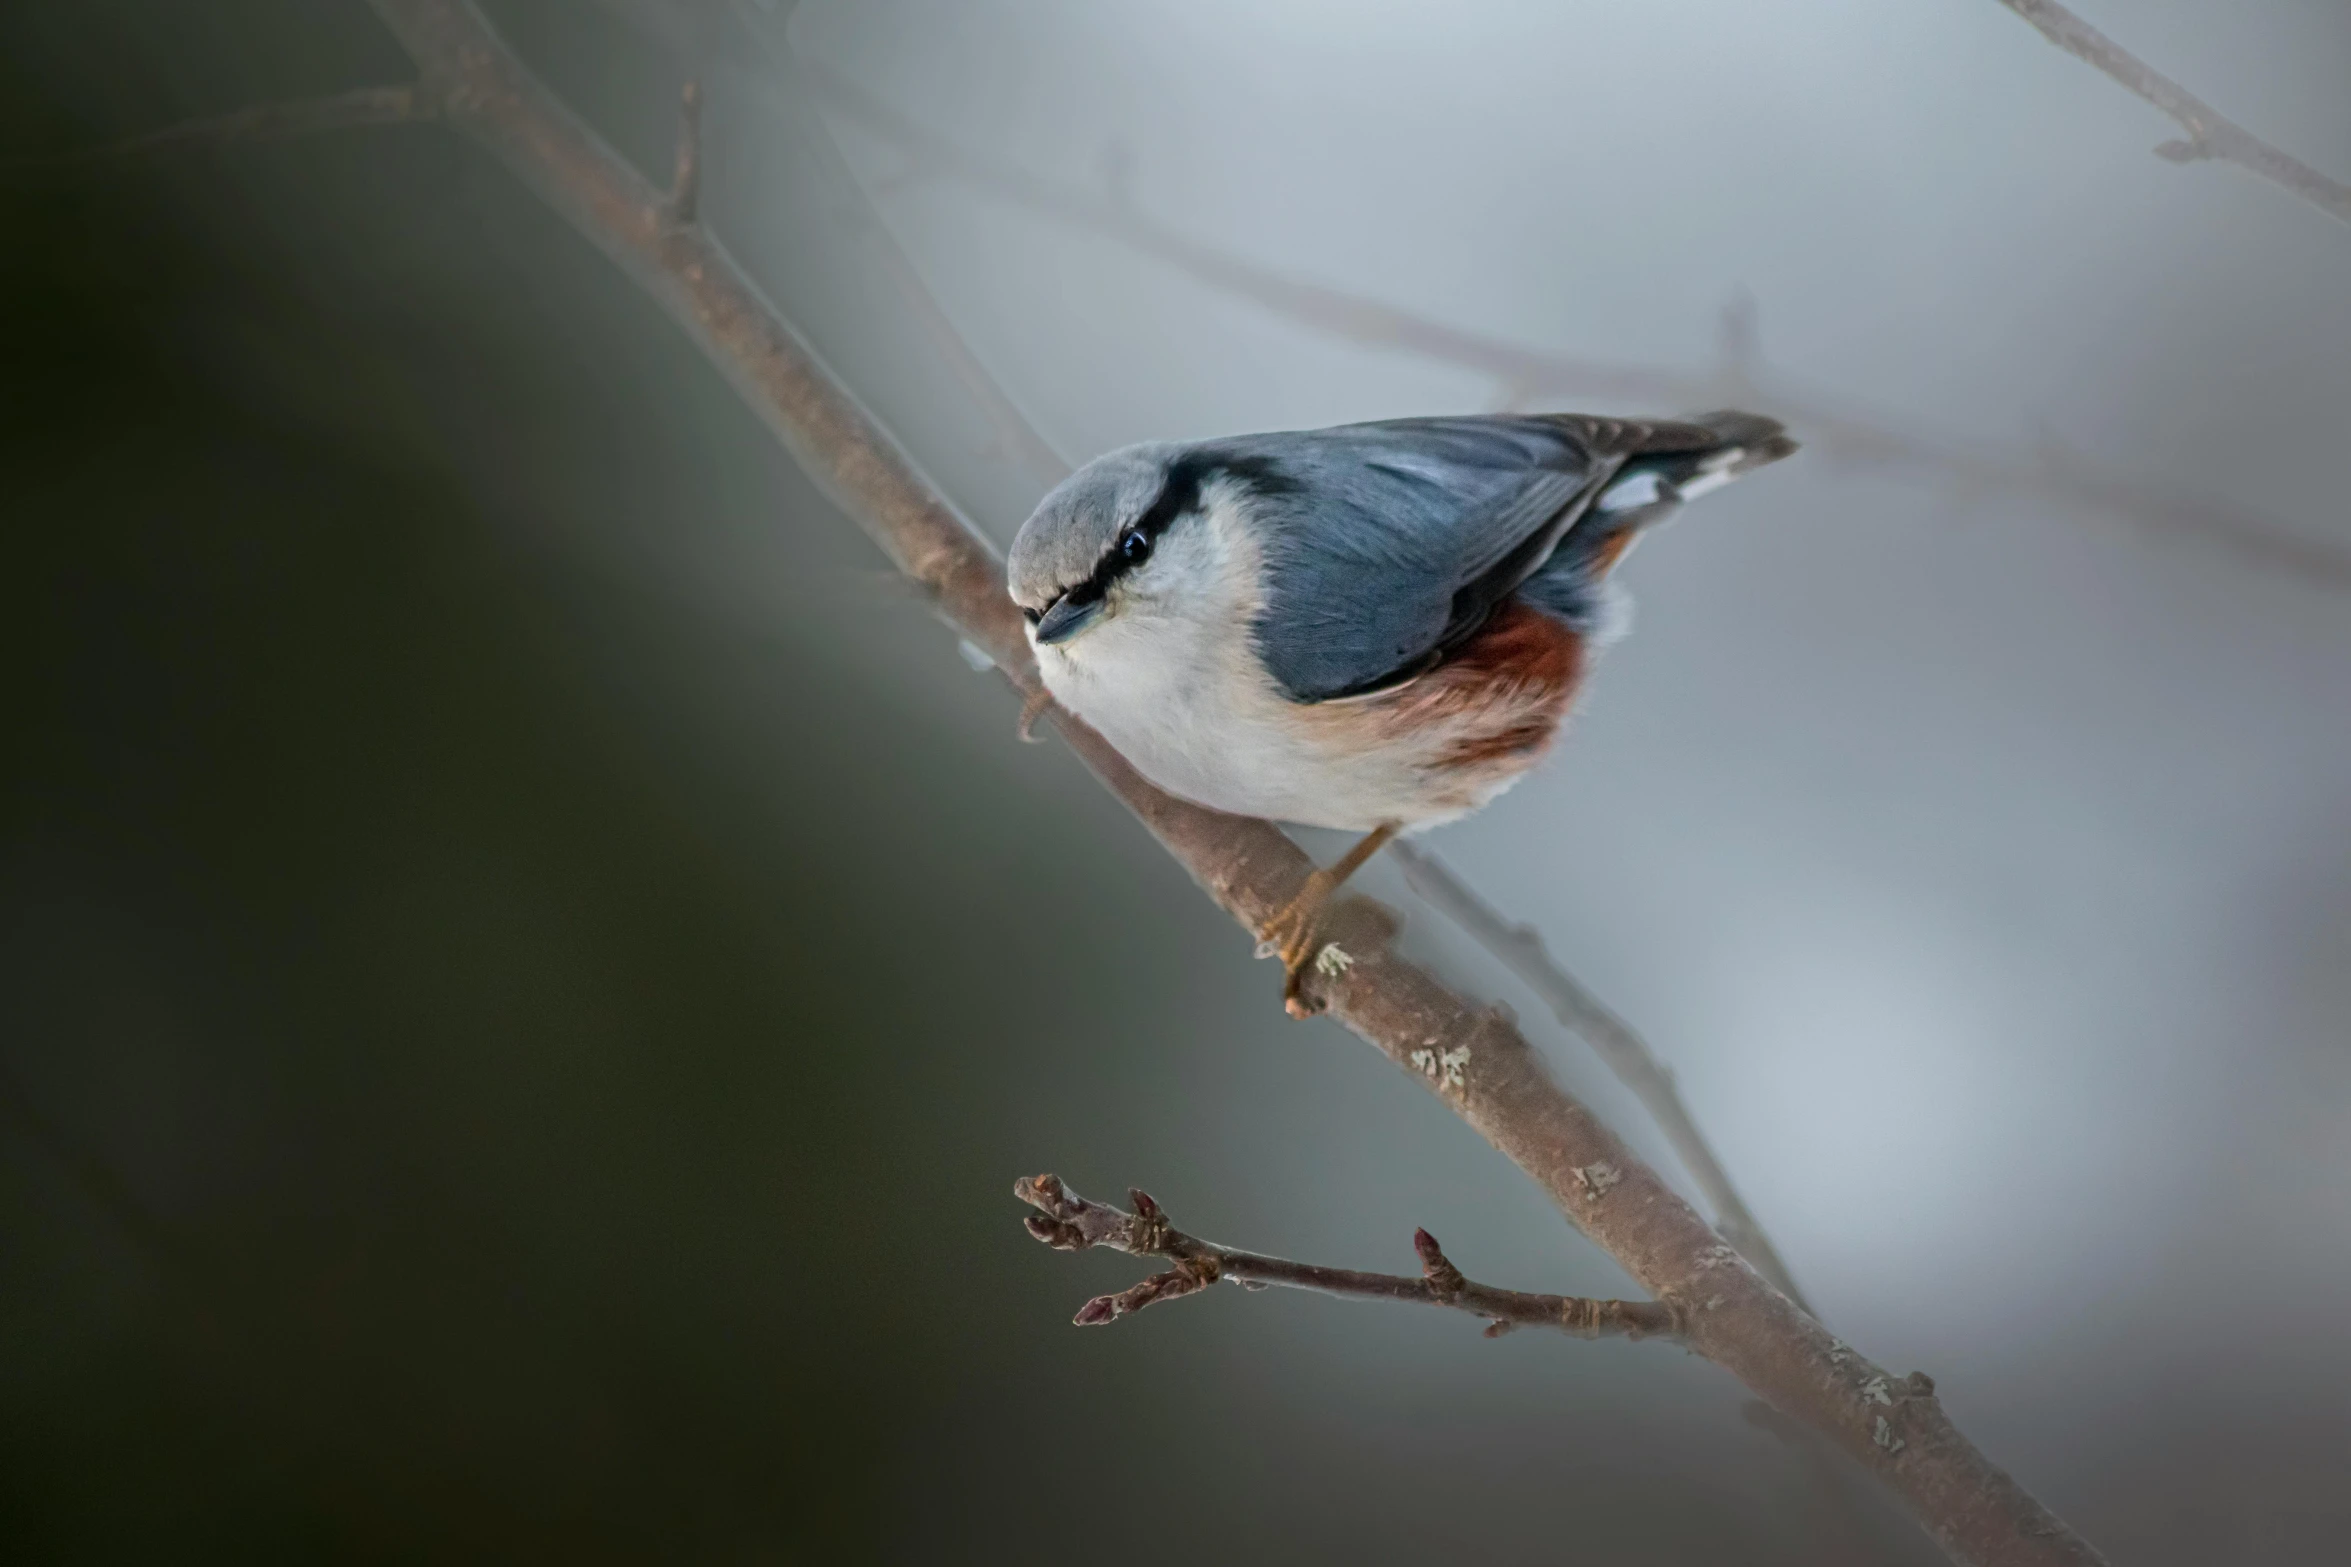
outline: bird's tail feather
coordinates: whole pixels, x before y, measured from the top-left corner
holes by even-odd
[[[1720,410],[1660,429],[1647,448],[1627,461],[1610,493],[1646,474],[1674,487],[1685,501],[1799,449],[1776,419],[1736,410]]]
[[[1675,515],[1682,504],[1799,449],[1778,421],[1753,413],[1725,410],[1652,427],[1640,450],[1628,460],[1561,541],[1551,557],[1519,591],[1529,599],[1606,638],[1623,625],[1628,609],[1606,579],[1641,535]]]
[[[1632,537],[1672,515],[1679,505],[1714,490],[1748,472],[1792,454],[1798,447],[1778,421],[1761,415],[1725,409],[1655,429],[1640,451],[1628,459],[1564,541],[1562,553],[1603,574],[1614,566]]]

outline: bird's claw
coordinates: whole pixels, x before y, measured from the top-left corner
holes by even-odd
[[[1322,1009],[1319,1001],[1304,994],[1304,980],[1314,961],[1322,911],[1337,883],[1328,871],[1315,870],[1297,896],[1273,915],[1260,932],[1259,956],[1279,956],[1285,968],[1284,1005],[1290,1016],[1302,1019],[1312,1017]]]

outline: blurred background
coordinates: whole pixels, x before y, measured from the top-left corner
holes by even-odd
[[[1334,1025],[1286,1020],[1275,973],[1059,747],[1014,744],[1014,713],[656,308],[474,146],[430,125],[58,161],[190,117],[407,77],[364,0],[29,0],[0,14],[0,693],[0,1536],[19,1561],[491,1560],[1810,1563],[1936,1559],[1888,1507],[1837,1503],[1724,1374],[1665,1345],[1482,1338],[1456,1316],[1227,1290],[1084,1334],[1068,1314],[1141,1268],[1029,1243],[1008,1182],[1047,1168],[1104,1197],[1142,1183],[1193,1231],[1310,1260],[1409,1272],[1421,1224],[1475,1277],[1532,1290],[1623,1293],[1629,1282],[1455,1118]],[[1131,440],[1527,403],[1629,413],[1712,378],[1814,440],[1808,454],[1696,509],[1627,567],[1640,618],[1544,772],[1432,845],[1649,1034],[1827,1323],[1890,1367],[1931,1371],[1960,1426],[2120,1563],[2334,1562],[2351,1519],[2351,594],[2325,564],[2351,558],[2351,231],[2243,174],[2148,156],[2175,128],[1986,0],[1387,5],[501,0],[488,8],[535,68],[649,173],[666,170],[680,82],[708,87],[708,220],[937,479],[1001,543],[1051,472],[971,391],[990,379],[1064,458]],[[2314,0],[2107,2],[2089,16],[2263,136],[2351,176],[2351,11]],[[1464,363],[1349,338],[1264,280],[1339,291],[1510,346],[1673,377],[1530,392]],[[1459,985],[1518,1008],[1568,1083],[1679,1177],[1636,1103],[1383,865],[1365,883]],[[1923,443],[1899,463],[1806,425],[1826,409]],[[2308,547],[2253,555],[2212,542],[2243,525]]]

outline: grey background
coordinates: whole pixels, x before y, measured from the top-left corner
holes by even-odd
[[[414,127],[8,178],[0,246],[0,679],[11,736],[0,795],[0,1527],[24,1559],[497,1559],[1790,1562],[1931,1558],[1883,1512],[1851,1537],[1724,1375],[1665,1346],[1485,1340],[1456,1318],[1230,1291],[1082,1335],[1066,1314],[1133,1265],[1049,1255],[1019,1235],[1009,1177],[1047,1167],[1104,1194],[1141,1182],[1192,1229],[1317,1260],[1407,1269],[1415,1223],[1495,1283],[1601,1293],[1627,1284],[1485,1146],[1338,1029],[1283,1019],[1274,974],[1058,748],[1013,745],[1011,713],[665,321],[498,170],[444,132]],[[2351,597],[2107,515],[1802,459],[1704,504],[1627,567],[1641,613],[1555,761],[1438,846],[1652,1036],[1828,1322],[1890,1366],[1932,1371],[1962,1427],[2120,1562],[2335,1561],[2350,1522],[2351,1364],[2339,1332],[2351,1266]],[[922,5],[808,3],[793,46],[978,154],[1123,198],[1207,246],[1460,325],[1593,358],[1704,370],[1726,299],[1752,296],[1773,381],[1974,451],[2060,445],[2100,471],[2227,502],[2351,550],[2339,483],[2351,421],[2351,232],[2241,175],[2148,157],[2171,127],[1990,4]],[[1036,495],[908,317],[836,176],[843,156],[976,353],[1066,454],[1132,439],[1490,405],[1478,377],[1328,337],[897,155],[841,121],[837,153],[739,19],[714,11],[709,218],[954,496],[1005,540]],[[40,155],[242,104],[398,79],[404,63],[357,0],[56,0],[0,15],[0,146]],[[2166,0],[2089,12],[2143,54],[2322,169],[2351,171],[2351,12],[2278,0],[2226,13]],[[627,6],[514,0],[493,9],[538,67],[646,168],[663,168],[680,62]],[[1462,985],[1539,1014],[1382,871],[1369,882]],[[1638,1112],[1571,1041],[1545,1032],[1563,1078],[1654,1151]]]

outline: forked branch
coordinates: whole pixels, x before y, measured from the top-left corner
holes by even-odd
[[[1455,1309],[1487,1320],[1486,1335],[1493,1338],[1520,1326],[1550,1328],[1578,1337],[1679,1337],[1682,1325],[1676,1311],[1666,1303],[1559,1296],[1501,1289],[1467,1280],[1426,1230],[1415,1230],[1414,1243],[1423,1268],[1419,1277],[1371,1273],[1296,1262],[1213,1244],[1175,1229],[1155,1200],[1139,1189],[1131,1190],[1132,1213],[1076,1195],[1052,1174],[1017,1179],[1014,1194],[1037,1211],[1024,1221],[1033,1238],[1059,1250],[1072,1251],[1101,1246],[1136,1256],[1169,1260],[1176,1265],[1121,1292],[1091,1298],[1073,1317],[1077,1326],[1103,1325],[1153,1304],[1194,1294],[1221,1280],[1253,1289],[1280,1285],[1344,1298],[1390,1301]]]
[[[2188,134],[2155,147],[2157,155],[2178,164],[2206,161],[2228,162],[2251,172],[2343,222],[2351,223],[2351,186],[2334,179],[2245,130],[2172,79],[2159,72],[2055,0],[1999,0],[2052,43],[2095,68],[2173,120]]]

